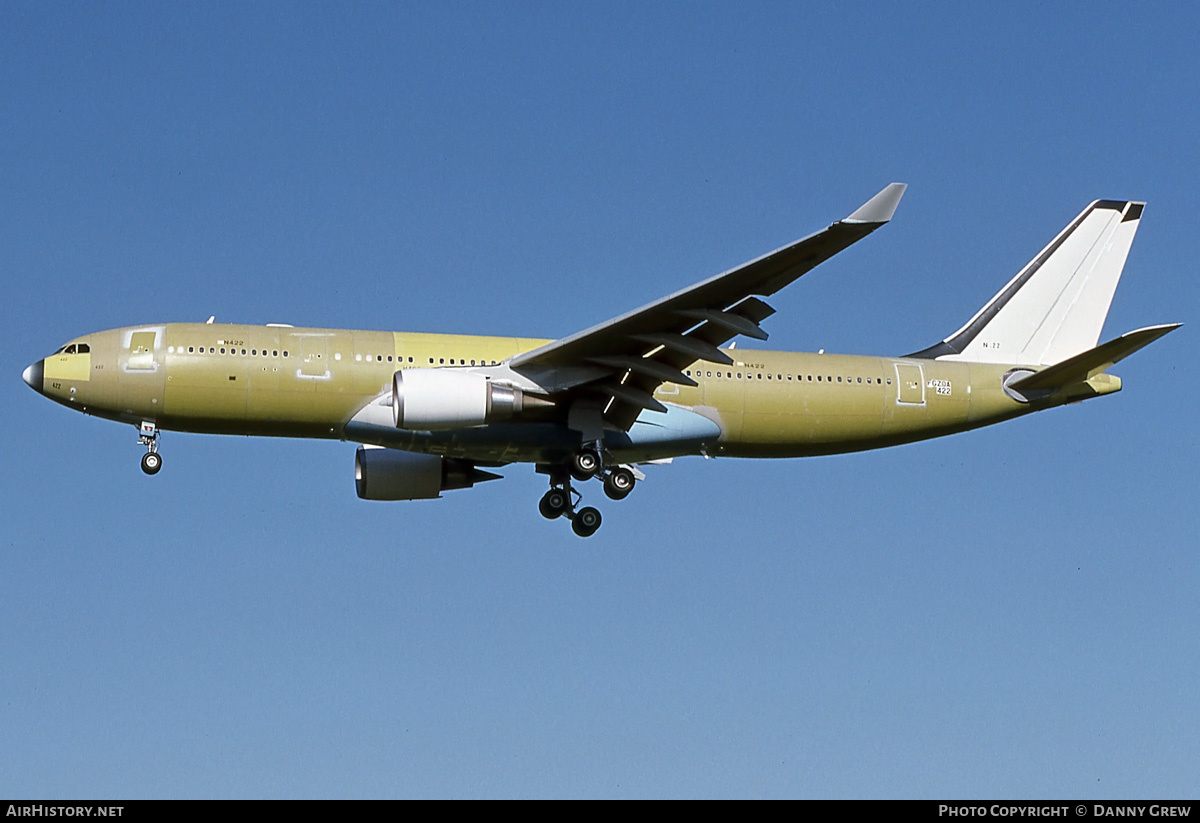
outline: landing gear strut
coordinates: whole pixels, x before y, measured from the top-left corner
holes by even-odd
[[[140,436],[137,444],[147,446],[147,451],[141,460],[141,468],[144,473],[151,476],[157,474],[162,466],[162,459],[158,452],[158,431],[155,424],[143,421],[139,429]]]
[[[539,503],[539,512],[548,519],[567,518],[571,521],[574,533],[581,537],[588,537],[595,533],[601,524],[602,517],[599,511],[592,507],[575,508],[583,497],[570,484],[574,468],[574,463],[568,465],[557,465],[538,469],[550,475],[551,488],[544,494]]]

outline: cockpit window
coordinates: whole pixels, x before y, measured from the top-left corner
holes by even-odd
[[[86,343],[79,343],[77,346],[77,353],[82,354],[86,353],[90,353],[90,345]]]
[[[67,354],[73,354],[77,353],[77,348],[75,344],[71,344],[66,347],[64,353]]]

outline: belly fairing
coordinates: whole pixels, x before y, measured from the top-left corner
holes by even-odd
[[[488,462],[561,462],[567,460],[581,445],[579,434],[558,423],[495,423],[490,425],[437,432],[397,429],[393,424],[390,407],[379,398],[362,408],[344,427],[344,438],[351,441]],[[667,413],[643,412],[628,432],[605,431],[605,447],[619,462],[631,462],[702,453],[708,444],[715,443],[721,434],[720,426],[704,415],[684,407],[668,405]]]

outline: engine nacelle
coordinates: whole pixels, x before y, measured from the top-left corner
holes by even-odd
[[[360,499],[393,501],[438,498],[442,491],[471,487],[476,483],[499,478],[500,476],[477,469],[469,462],[432,455],[413,453],[384,448],[360,447],[357,451],[355,461],[355,478],[357,495]]]
[[[521,414],[525,406],[525,396],[521,390],[495,385],[482,374],[466,371],[442,369],[405,369],[395,373],[393,380],[393,417],[396,428],[416,430],[440,430],[479,426],[490,422],[510,419]]]

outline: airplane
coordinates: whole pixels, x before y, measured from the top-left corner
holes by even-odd
[[[735,336],[768,339],[760,324],[774,312],[765,299],[890,221],[907,186],[893,182],[843,219],[807,237],[615,318],[557,340],[224,324],[172,323],[121,328],[80,336],[23,371],[28,386],[70,409],[138,427],[144,473],[154,476],[163,466],[158,448],[161,431],[335,439],[356,442],[355,481],[359,498],[384,501],[426,499],[501,477],[485,469],[529,462],[550,481],[538,509],[546,519],[567,518],[581,538],[594,534],[603,519],[597,508],[583,505],[578,485],[597,478],[609,499],[623,500],[645,476],[639,467],[684,456],[763,458],[799,457],[862,451],[948,435],[1121,390],[1121,380],[1106,370],[1181,324],[1149,326],[1096,345],[1145,205],[1137,201],[1098,200],[1090,204],[960,329],[931,347],[900,357],[797,353],[736,348]]]

